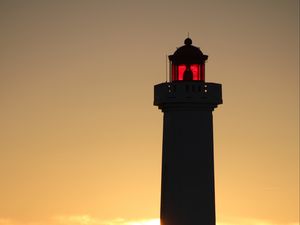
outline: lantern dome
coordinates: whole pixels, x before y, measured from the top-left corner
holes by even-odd
[[[190,38],[186,38],[184,42],[184,46],[180,47],[175,51],[173,55],[169,55],[170,75],[170,81],[205,81],[205,62],[209,56],[203,54],[200,48],[196,47],[192,45],[192,41]]]
[[[192,41],[190,38],[186,38],[184,42],[185,45],[183,46],[178,48],[174,53],[174,54],[169,56],[169,60],[173,63],[171,64],[202,64],[207,60],[208,56],[203,54],[200,48],[196,47],[192,45]]]

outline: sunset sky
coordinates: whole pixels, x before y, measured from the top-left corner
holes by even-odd
[[[223,84],[223,104],[214,111],[215,176],[216,180],[216,209],[218,225],[299,225],[299,0],[96,0],[0,0],[0,225],[159,225],[162,130],[162,114],[153,104],[153,85],[165,81],[166,54],[171,54],[182,45],[189,32],[194,44],[209,56],[206,67],[206,80]]]

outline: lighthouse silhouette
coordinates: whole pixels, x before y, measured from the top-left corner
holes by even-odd
[[[213,122],[212,111],[220,104],[222,104],[222,89],[221,84],[205,82],[205,62],[208,57],[199,48],[192,45],[192,40],[188,37],[184,42],[184,46],[178,48],[173,55],[169,55],[170,73],[169,82],[160,83],[154,86],[154,105],[163,111],[163,144],[161,196],[161,225],[215,225],[215,202],[214,179],[214,161],[213,138]]]

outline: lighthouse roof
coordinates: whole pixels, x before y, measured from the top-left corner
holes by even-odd
[[[180,47],[175,51],[173,55],[169,55],[169,57],[170,61],[174,64],[201,64],[205,62],[207,60],[208,56],[202,53],[202,52],[199,47],[197,47],[192,45],[192,41],[190,38],[186,38],[184,42],[185,45],[184,45]]]

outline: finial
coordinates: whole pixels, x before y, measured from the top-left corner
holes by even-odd
[[[189,37],[185,39],[184,44],[187,45],[191,45],[192,43],[192,41]]]

